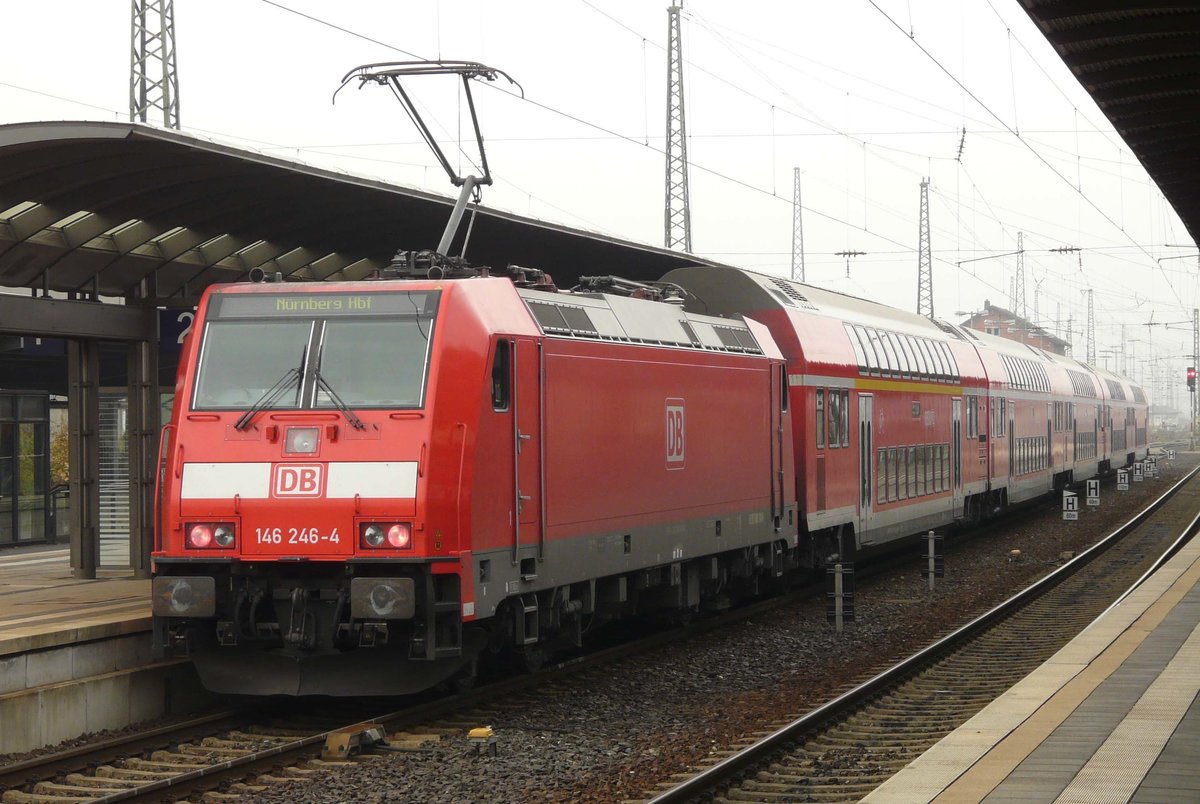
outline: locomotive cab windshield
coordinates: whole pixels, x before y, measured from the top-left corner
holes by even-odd
[[[418,408],[423,406],[433,324],[440,295],[436,290],[363,294],[216,294],[210,303],[192,404],[192,410],[309,409],[342,411],[354,423],[353,408]]]

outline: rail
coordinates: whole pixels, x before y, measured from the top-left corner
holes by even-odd
[[[801,735],[846,712],[933,660],[949,652],[997,621],[1009,615],[1074,573],[1115,544],[1149,518],[1200,472],[1197,466],[1142,511],[1091,547],[1060,567],[955,631],[833,700],[791,722],[751,745],[650,799],[650,804],[671,804],[693,800],[713,790]],[[1198,514],[1168,550],[1172,554],[1194,534],[1200,519]],[[1145,574],[1134,586],[1145,580]]]

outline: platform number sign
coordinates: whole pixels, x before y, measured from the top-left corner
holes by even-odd
[[[1117,471],[1117,487],[1118,491],[1129,491],[1130,475],[1130,471],[1127,469],[1122,469]]]
[[[1099,480],[1095,479],[1091,479],[1086,482],[1087,502],[1087,506],[1100,506],[1100,497]]]
[[[1135,462],[1133,468],[1133,482],[1142,482],[1144,478],[1142,462]]]
[[[1073,521],[1078,520],[1079,515],[1078,506],[1078,496],[1073,492],[1064,489],[1062,503],[1063,517],[1064,521]]]
[[[685,465],[685,416],[684,399],[670,398],[666,400],[665,417],[665,433],[666,467],[669,470],[683,469]]]

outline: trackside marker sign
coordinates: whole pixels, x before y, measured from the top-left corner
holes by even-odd
[[[666,466],[668,470],[684,469],[685,463],[685,417],[684,400],[679,398],[667,398],[665,412],[665,432]]]

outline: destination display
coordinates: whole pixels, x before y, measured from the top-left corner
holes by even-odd
[[[284,317],[332,317],[370,315],[414,315],[429,316],[434,313],[440,293],[436,291],[419,291],[413,292],[361,293],[297,293],[277,294],[255,293],[215,293],[210,302],[209,317],[216,319],[265,318]]]

